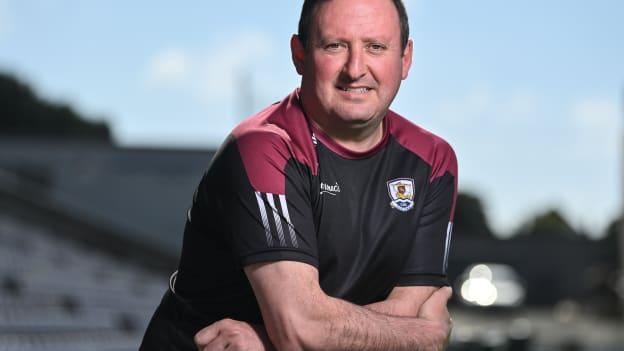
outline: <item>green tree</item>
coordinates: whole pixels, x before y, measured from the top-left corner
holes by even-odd
[[[558,210],[554,209],[549,209],[527,221],[515,232],[515,236],[542,235],[546,235],[569,239],[577,239],[582,237],[578,233]]]
[[[463,235],[467,235],[475,237],[488,238],[494,238],[493,233],[488,223],[481,200],[476,195],[468,193],[458,193],[454,222],[454,231]]]
[[[619,236],[623,228],[622,227],[623,222],[621,217],[613,220],[606,229],[605,232],[604,238],[603,240],[609,241],[614,244],[616,244],[618,239],[618,234]]]
[[[0,135],[55,138],[88,139],[111,143],[110,130],[104,122],[88,122],[68,105],[46,101],[36,96],[31,88],[9,75],[0,73],[0,131]]]
[[[618,264],[618,258],[621,246],[620,240],[624,239],[621,235],[622,226],[623,222],[621,217],[619,218],[615,218],[610,224],[605,231],[605,235],[600,241],[606,253],[605,255],[607,260],[614,266]]]

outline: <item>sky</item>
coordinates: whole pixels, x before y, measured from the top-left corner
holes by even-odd
[[[624,65],[624,2],[613,0],[578,1],[549,0],[502,1],[487,0],[461,1],[406,0],[414,48],[414,61],[408,79],[404,81],[392,108],[415,123],[447,139],[458,155],[460,190],[479,194],[493,228],[506,237],[528,218],[550,208],[559,208],[572,225],[598,237],[621,209],[622,197]],[[300,84],[290,60],[289,41],[296,28],[302,1],[284,0],[258,1],[172,1],[0,0],[0,71],[11,73],[30,85],[40,97],[68,103],[91,119],[108,121],[115,139],[120,145],[177,148],[215,148],[239,121],[261,108],[284,97]]]

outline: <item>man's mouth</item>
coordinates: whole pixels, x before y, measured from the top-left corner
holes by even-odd
[[[370,88],[366,87],[348,88],[350,87],[340,87],[340,89],[346,92],[353,93],[357,93],[361,94],[366,93],[371,90]]]

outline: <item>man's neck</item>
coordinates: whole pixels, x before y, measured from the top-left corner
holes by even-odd
[[[348,150],[360,153],[370,150],[376,146],[383,138],[384,133],[383,126],[383,120],[373,125],[358,129],[354,129],[340,130],[336,128],[334,129],[322,125],[312,118],[311,117],[311,122],[320,130],[338,144]]]
[[[327,116],[323,111],[319,111],[318,103],[314,103],[314,98],[306,96],[306,92],[300,88],[298,97],[303,111],[306,116],[314,126],[325,134],[333,141],[342,147],[354,152],[360,153],[368,151],[372,149],[381,142],[384,136],[383,116],[376,116],[363,123],[348,123],[336,117]]]

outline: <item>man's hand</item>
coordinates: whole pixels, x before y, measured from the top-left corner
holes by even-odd
[[[431,286],[408,286],[404,287],[395,287],[385,300],[363,306],[364,307],[379,313],[393,316],[408,317],[417,318],[422,305],[426,300],[430,298],[435,291],[439,290],[439,287]]]
[[[194,338],[195,343],[200,351],[219,351],[223,350],[234,351],[270,351],[274,350],[263,327],[251,325],[247,323],[230,319],[224,319],[214,323],[198,332]]]
[[[418,317],[429,321],[438,324],[440,334],[438,337],[444,340],[444,346],[448,345],[449,340],[452,327],[452,321],[447,306],[448,301],[452,295],[452,289],[449,287],[442,287],[434,292],[422,305],[419,310]]]

